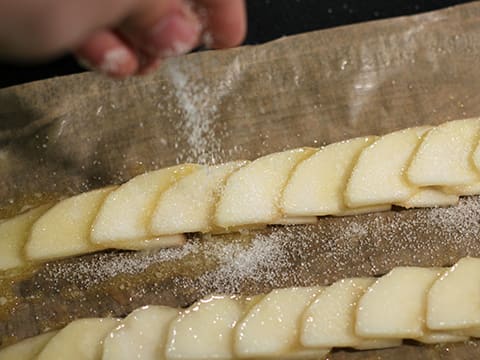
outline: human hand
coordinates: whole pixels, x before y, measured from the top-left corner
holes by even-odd
[[[124,77],[136,74],[143,74],[154,70],[163,59],[188,52],[202,43],[211,48],[223,48],[237,45],[243,40],[246,30],[246,17],[244,0],[42,0],[0,0],[0,56],[24,60],[48,58],[69,50],[74,52],[81,62],[112,77]]]

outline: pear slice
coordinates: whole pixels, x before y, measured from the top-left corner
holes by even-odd
[[[363,214],[378,212],[382,212],[391,210],[392,206],[389,204],[387,205],[380,205],[363,207],[355,208],[346,208],[333,215],[336,216],[353,216]]]
[[[106,198],[93,224],[91,235],[92,242],[105,247],[115,247],[115,243],[125,245],[130,243],[129,247],[142,244],[142,241],[155,238],[150,232],[149,225],[153,211],[161,194],[179,179],[199,169],[198,165],[187,164],[163,169],[140,175],[123,184]],[[160,238],[154,242],[161,246],[163,242]],[[173,241],[166,237],[165,243]]]
[[[355,161],[362,150],[374,141],[376,137],[362,137],[332,144],[322,148],[316,153],[299,164],[293,173],[285,188],[281,202],[282,211],[287,216],[316,216],[337,214],[345,209],[344,200],[344,192],[347,181]]]
[[[312,348],[323,347],[352,347],[366,349],[381,348],[397,346],[401,345],[401,339],[393,339],[381,340],[373,338],[363,338],[356,335],[354,330],[356,306],[359,299],[367,289],[375,280],[372,278],[351,278],[341,280],[326,288],[305,311],[303,315],[302,331],[301,336],[301,344],[306,347]]]
[[[473,155],[473,160],[476,170],[480,172],[480,141],[477,145],[476,143],[475,149]]]
[[[128,250],[138,251],[145,250],[153,250],[163,248],[167,248],[178,247],[183,246],[186,242],[186,236],[183,234],[176,234],[178,235],[161,236],[140,240],[129,240],[109,243],[109,248]]]
[[[300,320],[302,314],[305,309],[322,289],[319,287],[312,287],[308,288],[291,288],[274,290],[265,296],[260,302],[256,304],[238,324],[235,330],[235,337],[234,352],[237,358],[241,358],[276,357],[290,353],[295,353],[297,349],[299,336]]]
[[[395,132],[382,136],[362,151],[353,169],[345,191],[345,201],[349,207],[359,207],[395,203],[409,199],[419,189],[414,185],[410,184],[407,180],[404,173],[416,148],[425,132],[429,130],[429,126],[411,128]]]
[[[447,186],[470,185],[475,184],[480,182],[480,175],[476,170],[472,158],[475,148],[478,143],[480,127],[480,119],[469,119],[448,122],[434,128],[427,133],[414,156],[410,165],[407,171],[407,175],[410,182],[418,186]]]
[[[98,318],[85,319],[75,320],[57,333],[47,344],[35,360],[97,360],[101,358],[102,352],[103,340],[119,322],[119,320],[110,318],[102,319]]]
[[[20,341],[20,342],[0,350],[0,360],[33,360],[49,341],[57,333],[56,331],[53,331],[43,334]]]
[[[26,258],[29,260],[46,260],[79,255],[103,249],[97,245],[93,244],[89,241],[90,237],[91,225],[99,209],[105,198],[115,187],[109,187],[81,194],[61,201],[51,208],[44,214],[33,224],[29,238],[26,243],[25,248]]]
[[[480,338],[480,327],[470,327],[472,328],[468,328],[460,330],[455,330],[454,333],[468,338],[469,337]],[[442,332],[442,331],[438,331],[438,332]],[[447,332],[445,331],[443,331],[443,332]]]
[[[285,216],[271,223],[271,225],[288,225],[309,224],[317,224],[319,219],[315,216],[300,216],[296,217],[292,216]]]
[[[453,332],[445,331],[440,331],[426,330],[422,336],[415,339],[416,341],[427,344],[453,343],[454,342],[463,342],[469,339],[469,337],[474,335],[464,335]]]
[[[282,217],[281,209],[279,208],[282,192],[295,166],[303,160],[313,154],[316,150],[309,148],[302,148],[268,155],[260,158],[240,169],[229,177],[218,202],[215,214],[215,225],[221,228],[233,228],[247,225],[264,224],[271,224]]]
[[[444,270],[434,268],[398,267],[376,281],[360,300],[356,320],[356,333],[361,336],[369,336],[381,338],[409,338],[425,343],[457,342],[464,341],[468,337],[451,332],[433,331],[426,328],[426,300],[428,292],[432,285]]]
[[[447,193],[440,189],[425,187],[427,188],[422,188],[410,198],[401,202],[397,202],[396,205],[401,206],[408,209],[411,208],[436,207],[441,207],[452,206],[457,204],[459,200],[459,196],[454,194]]]
[[[479,195],[480,193],[480,181],[479,183],[476,183],[469,185],[450,186],[441,189],[446,193],[449,194],[464,196]]]
[[[103,355],[102,360],[129,360],[133,359],[150,360],[156,360],[164,358],[166,338],[170,324],[179,313],[177,309],[161,306],[148,306],[136,310],[128,316],[105,338],[103,346]]]
[[[176,319],[172,323],[169,331],[166,349],[166,359],[210,359],[215,358],[228,359],[233,357],[233,336],[234,328],[245,311],[248,301],[235,296],[212,296],[212,297],[199,301],[186,310]]]
[[[363,296],[359,303],[356,322],[356,333],[361,336],[389,338],[403,338],[416,339],[425,335],[426,299],[429,289],[442,272],[442,269],[413,267],[398,267],[376,281]]]
[[[227,177],[247,163],[246,161],[237,161],[215,166],[207,166],[181,179],[162,194],[153,213],[151,225],[151,232],[156,235],[164,235],[195,232],[207,232],[211,230],[211,218],[213,214],[216,202]]]
[[[456,194],[465,195],[479,195],[480,193],[480,182],[477,182],[479,183],[464,186],[454,187],[453,186],[452,192],[453,190]],[[473,161],[476,171],[480,173],[480,143],[475,146],[475,149],[473,155]]]
[[[7,219],[0,223],[0,232],[1,236],[0,247],[0,270],[6,270],[25,265],[25,261],[22,252],[24,246],[27,241],[33,223],[51,207],[51,205],[45,205],[33,209],[9,219]]]
[[[327,355],[331,352],[331,349],[307,349],[303,350],[296,350],[295,352],[277,356],[269,359],[282,360],[319,360],[328,359]]]
[[[428,328],[436,330],[445,330],[466,329],[474,327],[480,327],[480,308],[479,304],[480,294],[480,258],[473,258],[467,257],[462,259],[449,270],[444,273],[433,285],[428,294],[427,321]]]

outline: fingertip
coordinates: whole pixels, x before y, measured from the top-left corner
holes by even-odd
[[[121,29],[122,33],[135,48],[153,58],[167,58],[184,54],[194,49],[198,44],[200,40],[201,30],[201,25],[199,20],[189,5],[182,0],[173,2],[167,7],[160,2],[155,3],[143,11],[130,18],[123,24]]]
[[[124,78],[133,75],[137,72],[138,68],[138,62],[135,55],[125,46],[119,46],[107,50],[103,53],[103,57],[101,61],[98,66],[99,71],[111,77],[116,78]]]
[[[74,52],[80,64],[88,68],[99,72],[113,78],[124,78],[133,75],[138,71],[139,65],[136,53],[116,34],[110,31],[101,31],[91,36],[79,47]]]
[[[202,39],[205,45],[210,48],[216,49],[233,47],[241,44],[245,39],[247,31],[247,23],[246,8],[244,0],[233,0],[229,1],[219,0],[198,0],[203,7],[203,12],[205,15],[206,27]]]

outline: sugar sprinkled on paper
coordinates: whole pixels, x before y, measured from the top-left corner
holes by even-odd
[[[219,109],[225,96],[232,92],[232,85],[241,74],[241,70],[238,66],[238,61],[234,61],[232,65],[226,72],[224,78],[220,79],[215,83],[209,85],[200,78],[194,78],[195,71],[184,72],[179,66],[172,64],[167,67],[167,73],[174,88],[174,94],[181,112],[174,125],[180,135],[186,139],[189,148],[178,149],[177,162],[196,162],[201,164],[216,163],[225,160],[225,155],[231,155],[231,151],[236,149],[225,149],[222,144],[219,134],[227,132],[219,116]]]
[[[83,261],[79,263],[59,263],[55,262],[47,264],[44,279],[48,281],[56,281],[63,279],[85,286],[95,285],[120,274],[127,274],[132,275],[141,273],[154,264],[165,262],[181,261],[192,254],[211,259],[218,265],[213,271],[202,274],[198,281],[202,286],[225,292],[235,292],[241,279],[249,279],[255,281],[265,281],[280,286],[280,282],[276,280],[279,270],[283,267],[288,267],[288,251],[285,247],[285,241],[273,234],[267,235],[257,234],[248,245],[240,241],[233,241],[229,243],[203,242],[199,240],[194,240],[179,248],[165,249],[144,253],[106,253],[96,255],[94,261]]]

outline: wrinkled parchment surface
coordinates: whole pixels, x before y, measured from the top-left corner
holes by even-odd
[[[123,81],[111,81],[91,73],[52,79],[0,90],[0,218],[16,213],[24,206],[114,183],[120,183],[142,172],[181,162],[212,163],[245,158],[252,159],[264,154],[299,146],[315,146],[362,135],[379,134],[419,124],[436,124],[449,120],[480,115],[480,3],[470,4],[421,15],[361,24],[284,38],[264,45],[217,52],[203,52],[168,61],[154,76]],[[465,254],[480,255],[477,199],[466,199],[458,212],[447,209],[400,211],[338,219],[325,217],[318,225],[288,228],[273,228],[249,234],[192,240],[189,251],[149,254],[112,253],[92,255],[46,265],[33,274],[24,274],[12,280],[9,273],[0,277],[5,296],[0,297],[0,340],[5,344],[61,325],[76,317],[113,315],[122,316],[138,306],[151,303],[185,306],[210,291],[258,293],[273,287],[329,283],[345,276],[378,275],[397,265],[449,265]],[[397,349],[361,352],[335,352],[330,359],[463,359],[480,357],[478,343],[473,341],[466,344],[439,346],[420,346],[409,344]],[[250,269],[232,265],[236,254],[251,255],[263,252],[271,257],[260,264],[258,258],[244,258],[253,262]],[[274,248],[274,239],[279,239],[280,248]],[[106,268],[117,270],[104,275]]]

